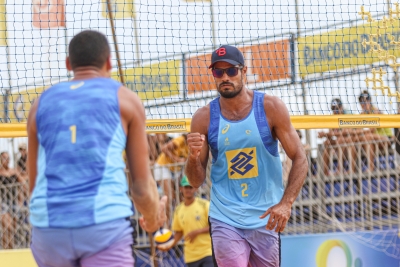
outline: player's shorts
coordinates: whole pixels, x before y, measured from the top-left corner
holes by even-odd
[[[280,267],[280,235],[273,231],[268,230],[263,227],[255,229],[239,229],[217,220],[209,217],[212,242],[213,254],[218,267],[246,267],[248,266],[257,267],[261,266],[266,267]]]
[[[32,232],[32,242],[31,247],[32,253],[39,267],[48,267],[52,266],[69,267],[134,267],[133,242],[133,227],[130,220],[126,219],[118,219],[110,222],[79,228],[41,228],[33,227]]]

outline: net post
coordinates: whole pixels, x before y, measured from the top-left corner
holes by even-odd
[[[113,14],[112,13],[111,0],[107,0],[107,4],[108,14],[112,32],[115,50],[117,63],[118,65],[118,69],[121,83],[125,85],[124,77],[120,59],[119,52],[116,35],[115,30]]]

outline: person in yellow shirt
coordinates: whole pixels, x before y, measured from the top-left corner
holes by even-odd
[[[186,176],[183,177],[180,183],[180,191],[183,196],[183,202],[175,209],[172,227],[174,234],[174,243],[167,247],[157,247],[163,251],[167,251],[174,247],[184,236],[184,259],[188,267],[213,267],[214,264],[212,256],[211,239],[209,232],[208,215],[210,202],[206,200],[194,196],[197,190],[190,185]]]
[[[185,163],[188,155],[188,148],[186,139],[187,135],[184,134],[171,140],[162,146],[162,152],[159,156],[154,166],[154,177],[157,183],[161,184],[162,189],[164,195],[168,196],[169,203],[166,208],[167,218],[167,224],[169,225],[172,213],[171,208],[173,205],[175,198],[175,193],[173,181],[180,178],[182,171],[183,164]]]
[[[390,148],[391,143],[393,134],[391,128],[371,128],[371,133],[363,137],[363,138],[360,140],[366,144],[363,146],[365,152],[369,157],[367,164],[367,169],[373,172],[374,168],[374,159],[378,159],[378,155],[375,155],[376,145],[380,151],[385,154],[385,150]],[[378,108],[373,105],[371,101],[371,97],[368,91],[364,90],[359,97],[359,102],[362,108],[361,114],[383,114]]]

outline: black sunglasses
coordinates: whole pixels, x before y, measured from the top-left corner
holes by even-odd
[[[233,67],[232,67],[224,69],[218,69],[216,68],[212,69],[212,73],[214,77],[219,78],[223,77],[224,73],[225,73],[230,77],[236,77],[234,76],[238,75],[239,70],[243,68],[244,67],[235,66]]]

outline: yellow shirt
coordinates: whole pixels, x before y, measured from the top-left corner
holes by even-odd
[[[183,236],[185,236],[192,231],[207,227],[208,223],[209,201],[200,198],[196,198],[194,202],[190,206],[185,206],[183,202],[177,207],[174,213],[174,217],[172,227],[172,231],[179,231],[183,232]],[[188,263],[197,261],[204,258],[208,256],[212,256],[211,243],[211,239],[209,233],[204,233],[196,236],[192,243],[188,242],[185,242],[184,251],[185,262]]]
[[[176,149],[171,152],[178,157],[185,158],[187,158],[188,154],[188,148],[185,136],[180,136],[178,137],[173,139],[172,141],[175,145]],[[175,163],[174,160],[166,156],[165,153],[161,153],[158,159],[157,160],[157,164],[163,166],[161,165],[171,164]],[[179,168],[171,166],[170,169],[172,171],[177,171]]]
[[[379,134],[381,136],[385,136],[389,137],[393,136],[392,129],[390,128],[377,128],[376,130],[377,134]]]

